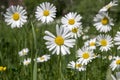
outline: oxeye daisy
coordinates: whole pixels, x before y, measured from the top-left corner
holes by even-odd
[[[67,67],[73,69],[75,69],[79,71],[85,71],[86,69],[85,65],[82,65],[79,61],[73,62],[75,61],[70,61]]]
[[[11,25],[11,29],[12,28],[19,27],[17,28],[22,27],[22,25],[26,22],[27,22],[26,18],[27,19],[26,13],[27,14],[26,10],[21,6],[17,5],[19,6],[10,6],[7,10],[7,11],[4,16],[5,18],[5,23],[6,21],[8,25]]]
[[[36,18],[40,21],[42,21],[42,23],[48,23],[53,21],[56,16],[56,7],[52,4],[48,2],[44,2],[42,3],[38,6],[37,7],[35,14]]]
[[[66,17],[62,17],[61,21],[63,25],[63,27],[67,27],[71,29],[72,29],[77,26],[80,26],[81,24],[80,20],[81,20],[82,17],[78,14],[76,12],[74,13],[75,12],[71,12],[66,15],[64,16]]]
[[[45,62],[49,60],[50,59],[50,55],[44,55],[42,56],[37,58],[37,62]]]
[[[101,9],[100,8],[99,12],[108,11],[108,9],[109,9],[114,6],[117,6],[118,5],[117,1],[118,2],[117,0],[114,0],[112,1]]]
[[[78,60],[83,66],[85,64],[86,66],[89,62],[93,61],[91,60],[95,58],[95,54],[92,52],[94,51],[86,47],[82,47],[82,49],[79,49],[77,52],[77,56],[79,59]]]
[[[92,39],[89,39],[91,40],[86,41],[84,45],[90,49],[94,50],[95,48],[96,50],[96,38]]]
[[[96,16],[95,18],[94,16],[94,20],[92,21],[94,21],[94,25],[99,32],[105,32],[105,33],[111,30],[112,29],[111,26],[114,26],[113,21],[112,23],[113,19],[111,19],[108,15],[108,13],[104,12],[100,12],[102,13],[98,13]]]
[[[18,52],[19,56],[24,56],[28,54],[29,50],[28,48],[26,48],[22,49],[19,53]]]
[[[120,49],[120,32],[118,31],[114,39],[115,43],[115,45],[118,45],[118,48],[116,49]]]
[[[25,59],[24,58],[23,65],[25,65],[26,66],[31,63],[31,59],[29,58]]]
[[[71,34],[71,37],[76,39],[82,35],[83,33],[82,31],[82,27],[80,25],[79,27],[75,27],[70,30]]]
[[[111,68],[114,72],[115,69],[119,69],[120,67],[120,57],[118,56],[116,57],[114,57],[114,59],[110,65]]]
[[[107,35],[100,35],[102,34],[98,35],[96,39],[98,40],[96,42],[97,44],[100,48],[101,51],[107,51],[111,49],[112,46],[113,48],[113,43],[112,45],[113,42],[111,36]]]
[[[49,31],[45,31],[46,36],[44,36],[44,39],[48,41],[44,44],[46,44],[48,49],[50,50],[48,51],[52,51],[52,54],[55,54],[55,52],[58,56],[61,52],[62,55],[70,54],[69,48],[72,48],[75,44],[75,39],[72,39],[71,36],[70,32],[67,28],[63,27],[59,27],[57,24],[56,29],[57,36],[55,36],[51,33]]]

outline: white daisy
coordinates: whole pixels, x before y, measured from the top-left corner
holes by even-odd
[[[81,20],[82,17],[78,14],[76,12],[74,13],[75,12],[71,12],[66,15],[64,16],[66,17],[62,17],[61,21],[63,25],[63,27],[67,27],[71,29],[70,30],[75,27],[78,26],[82,25],[81,24],[80,20]]]
[[[94,25],[99,32],[105,32],[105,33],[111,30],[112,29],[111,26],[114,26],[113,21],[112,23],[113,19],[111,19],[108,15],[108,13],[104,12],[100,12],[102,13],[98,13],[96,16],[96,18],[95,16],[93,21],[95,22]]]
[[[44,55],[42,56],[37,58],[37,62],[45,62],[49,60],[50,59],[50,55]]]
[[[113,42],[111,36],[107,35],[100,35],[102,34],[98,35],[96,39],[98,40],[96,42],[99,47],[100,45],[100,50],[103,51],[107,51],[111,49],[112,46],[113,48],[113,43],[112,45]]]
[[[26,66],[31,63],[31,59],[29,58],[25,59],[24,58],[23,65],[25,65]]]
[[[119,69],[120,67],[120,57],[118,56],[116,57],[114,57],[114,59],[110,65],[111,68],[114,72],[115,69]]]
[[[19,53],[18,51],[19,56],[24,56],[28,54],[29,50],[28,48],[26,48],[22,49]]]
[[[82,27],[80,25],[79,27],[75,27],[70,30],[71,34],[71,37],[76,39],[82,35],[83,33],[82,31]]]
[[[6,21],[8,25],[11,25],[11,29],[12,28],[19,27],[17,28],[22,27],[22,25],[26,22],[27,22],[26,18],[27,19],[26,13],[27,14],[26,10],[24,9],[22,8],[24,7],[17,5],[19,6],[12,6],[8,8],[6,14],[4,15],[5,17],[5,23]]]
[[[78,60],[83,66],[85,64],[86,66],[89,62],[93,61],[91,60],[95,58],[95,54],[92,52],[94,51],[86,47],[82,47],[84,48],[78,50],[77,52],[77,56],[79,59]]]
[[[67,67],[73,69],[75,69],[79,71],[85,71],[86,69],[85,65],[82,65],[79,61],[73,62],[75,61],[70,61]]]
[[[114,6],[117,6],[118,5],[117,1],[118,2],[117,0],[114,0],[112,1],[101,9],[100,8],[99,12],[109,11],[107,10]]]
[[[93,50],[96,49],[96,38],[92,39],[91,39],[85,42],[85,46],[88,47],[88,48]]]
[[[115,45],[118,45],[118,49],[120,49],[120,32],[118,31],[114,39],[115,43]]]
[[[56,16],[56,7],[52,4],[51,4],[48,2],[44,2],[42,3],[38,6],[37,7],[35,14],[36,18],[40,21],[42,21],[42,23],[48,23],[53,21]]]
[[[55,36],[51,33],[49,31],[45,31],[46,36],[44,36],[44,39],[48,41],[44,44],[46,44],[48,49],[50,50],[48,51],[52,51],[52,54],[56,53],[58,56],[61,52],[62,55],[66,55],[67,53],[70,54],[69,48],[72,48],[75,44],[75,39],[71,39],[71,35],[69,30],[68,29],[64,27],[59,27],[57,24],[56,29],[57,36]]]

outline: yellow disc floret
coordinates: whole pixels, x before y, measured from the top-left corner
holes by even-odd
[[[64,44],[64,40],[62,36],[57,36],[55,39],[55,43],[60,46]]]

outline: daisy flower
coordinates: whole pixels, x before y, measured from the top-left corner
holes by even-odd
[[[81,24],[80,20],[81,20],[82,17],[78,14],[76,12],[74,13],[75,12],[71,12],[66,15],[64,16],[66,17],[62,17],[61,21],[63,25],[63,27],[67,27],[71,29],[70,30],[75,27],[78,26],[82,25]]]
[[[49,60],[50,59],[50,55],[44,55],[42,56],[37,58],[37,62],[45,62]]]
[[[19,6],[12,6],[7,9],[7,11],[4,16],[5,18],[5,22],[9,25],[11,25],[11,28],[19,27],[17,28],[22,27],[22,25],[26,22],[27,22],[26,18],[27,19],[26,13],[27,14],[26,10],[24,9],[22,8],[24,7],[17,5]]]
[[[75,61],[70,61],[67,67],[73,69],[75,69],[79,71],[85,71],[86,69],[85,65],[82,65],[79,61],[73,62]]]
[[[26,48],[22,49],[19,53],[18,52],[19,56],[24,56],[28,54],[29,50],[28,48]]]
[[[96,39],[98,40],[96,42],[99,47],[100,45],[100,49],[103,53],[103,51],[107,51],[110,50],[111,46],[112,48],[113,46],[112,42],[113,43],[111,36],[107,35],[100,35],[102,34],[98,35]]]
[[[119,1],[116,0],[114,0],[112,1],[101,9],[98,11],[101,12],[105,11],[103,12],[107,11],[109,11],[107,10],[114,6],[115,6],[119,5],[116,3]]]
[[[114,57],[114,59],[110,65],[110,66],[113,72],[115,69],[119,69],[120,67],[120,57],[118,56],[116,57]]]
[[[55,36],[51,33],[49,31],[45,31],[46,36],[44,36],[44,39],[48,41],[44,44],[46,44],[48,49],[50,50],[48,51],[52,51],[52,54],[55,54],[55,52],[58,56],[61,52],[62,55],[70,54],[69,48],[72,48],[75,44],[75,39],[72,39],[71,36],[70,32],[67,28],[63,27],[59,27],[57,24],[56,29],[57,36]]]
[[[115,45],[118,45],[118,48],[116,49],[120,49],[120,32],[118,31],[114,39],[115,43]]]
[[[88,48],[93,50],[96,49],[96,38],[92,39],[91,39],[85,42],[85,46],[88,47]]]
[[[90,48],[84,47],[83,48],[78,50],[77,52],[77,56],[79,59],[78,60],[83,66],[85,64],[86,66],[89,62],[93,61],[91,60],[95,58],[95,53],[94,55],[93,50],[88,49]]]
[[[29,58],[25,59],[24,58],[23,65],[25,65],[26,66],[31,63],[31,59]]]
[[[112,23],[113,19],[111,19],[108,15],[108,13],[104,12],[100,12],[102,13],[98,13],[96,16],[96,18],[95,16],[93,21],[95,22],[94,25],[99,32],[105,32],[105,33],[111,30],[111,26],[114,26],[113,21]]]
[[[56,7],[52,4],[51,4],[48,2],[44,2],[42,3],[38,6],[37,7],[35,14],[36,18],[40,21],[42,21],[42,23],[48,23],[53,21],[56,16]]]
[[[82,35],[83,33],[82,31],[82,27],[80,25],[79,27],[75,27],[70,30],[71,34],[71,37],[76,39]]]

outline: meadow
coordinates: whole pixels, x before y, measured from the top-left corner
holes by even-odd
[[[95,22],[93,20],[98,13],[101,8],[110,3],[110,1],[115,1],[113,0],[104,1],[98,0],[94,0],[93,3],[89,0],[88,1],[84,0],[81,1],[77,0],[72,2],[71,3],[71,4],[65,6],[65,9],[62,8],[62,12],[61,13],[61,8],[59,4],[54,2],[55,6],[57,6],[56,18],[53,19],[55,20],[48,23],[46,23],[41,21],[36,18],[35,13],[37,7],[33,7],[40,4],[36,0],[36,4],[31,6],[27,8],[28,13],[27,16],[28,16],[27,21],[22,27],[14,27],[12,28],[10,24],[8,26],[6,21],[5,23],[5,18],[4,14],[6,14],[6,9],[8,8],[5,8],[3,13],[1,14],[0,18],[0,80],[116,80],[120,79],[115,73],[120,71],[120,62],[116,63],[117,64],[112,67],[116,66],[114,70],[113,71],[110,65],[114,60],[115,62],[117,55],[119,58],[120,54],[119,55],[120,51],[118,48],[119,44],[116,43],[120,41],[120,39],[116,40],[115,41],[115,37],[118,31],[120,31],[120,14],[119,16],[120,8],[120,1],[117,2],[118,6],[111,6],[107,12],[109,13],[109,17],[113,19],[114,26],[110,26],[111,30],[104,32],[106,31],[99,29],[97,31],[94,25]],[[61,20],[65,15],[69,13],[70,12],[75,12],[79,14],[83,18],[79,21],[83,24],[79,25],[82,26],[80,34],[80,36],[76,38],[72,38],[68,37],[68,38],[76,40],[75,41],[73,46],[71,42],[71,46],[69,49],[64,47],[58,54],[57,49],[54,54],[52,54],[54,50],[50,50],[47,46],[48,46],[46,42],[50,42],[51,38],[47,40],[47,39],[44,37],[48,35],[46,31],[48,31],[57,36],[56,27],[57,23],[61,28],[62,23]],[[76,65],[77,63],[69,67],[70,61],[74,61],[77,62],[77,60],[81,57],[78,57],[78,50],[82,48],[85,44],[85,42],[96,37],[96,43],[94,44],[95,48],[96,49],[92,50],[94,54],[90,60],[89,59],[87,63],[82,62],[85,61],[80,59],[79,61],[81,65]],[[110,35],[113,41],[105,43],[103,46],[107,45],[107,43],[110,44],[110,45],[106,47],[110,49],[100,50],[101,45],[99,45],[99,39],[97,39],[100,34],[105,35]],[[61,39],[60,37],[59,37],[60,41],[57,42],[56,37],[55,39],[55,43],[59,46],[63,45],[65,43],[65,39],[62,44]],[[20,50],[21,51],[27,47],[28,51],[28,52],[24,53],[24,51],[21,56],[20,54]],[[25,4],[26,8],[30,2],[26,0]],[[24,60],[30,58],[30,62],[28,62],[24,63]],[[49,55],[49,57],[44,57],[46,58],[40,57],[44,55]],[[114,79],[111,75],[115,75]],[[69,2],[69,0],[67,0],[65,3]],[[65,32],[65,31],[61,32],[61,34]],[[84,58],[87,58],[91,55],[88,56]],[[68,31],[65,28],[66,32]],[[82,64],[83,68],[81,69]],[[30,0],[31,2],[32,4],[32,0]],[[97,5],[98,2],[98,7]],[[72,6],[74,7],[69,7]],[[34,10],[29,10],[32,9]],[[72,21],[71,24],[73,23]],[[69,30],[68,33],[70,32]],[[120,37],[119,35],[118,38]],[[63,51],[64,53],[61,52]],[[40,59],[41,61],[38,60]]]

